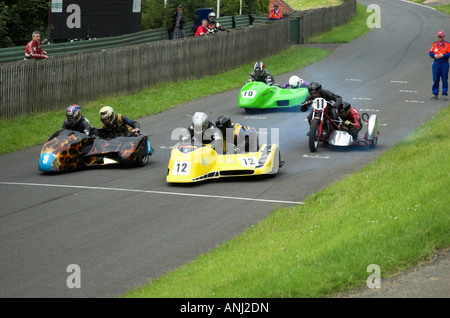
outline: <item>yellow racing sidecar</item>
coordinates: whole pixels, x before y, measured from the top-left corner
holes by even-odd
[[[264,175],[270,175],[275,176],[278,172],[283,163],[281,159],[279,147],[275,144],[263,144],[257,152],[250,152],[227,154],[221,154],[217,152],[209,144],[193,143],[178,143],[172,150],[168,166],[167,176],[166,180],[170,183],[188,183],[197,182],[209,179],[215,179],[225,177],[234,177]]]

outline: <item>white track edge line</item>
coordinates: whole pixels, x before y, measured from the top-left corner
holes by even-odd
[[[239,197],[223,196],[202,194],[188,193],[167,192],[163,191],[147,190],[132,189],[116,188],[101,187],[85,186],[72,185],[50,184],[30,183],[12,182],[4,182],[0,181],[0,184],[7,185],[17,185],[32,186],[55,187],[65,188],[88,189],[97,190],[120,191],[155,194],[174,195],[183,196],[211,198],[226,199],[239,200],[261,202],[276,203],[299,204],[304,204],[304,202],[277,200],[265,199],[247,198]]]

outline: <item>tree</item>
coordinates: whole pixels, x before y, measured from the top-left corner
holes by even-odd
[[[187,22],[195,20],[197,18],[196,13],[197,9],[204,8],[213,8],[214,12],[216,12],[217,0],[166,0],[166,8],[164,8],[164,0],[142,0],[142,30],[148,29],[163,28],[171,29],[172,23],[172,19],[173,13],[176,9],[177,5],[182,4],[184,8],[184,15]],[[264,14],[268,13],[270,0],[242,0],[242,14]],[[220,16],[239,15],[240,0],[221,0],[220,5]]]
[[[48,34],[49,30],[47,30],[48,12],[48,8],[49,2],[46,0],[10,0],[8,1],[0,1],[0,47],[7,47],[25,45],[31,40],[32,31],[41,31],[42,34]]]
[[[174,10],[174,5],[171,4],[164,7],[164,0],[142,0],[142,14],[141,27],[143,30],[161,28],[170,28],[171,23],[172,19],[172,15]]]
[[[48,12],[50,3],[49,0],[5,0],[0,2],[0,47],[8,47],[26,45],[31,39],[31,35],[33,31],[40,31],[43,39],[49,38],[50,34],[48,27]],[[172,18],[178,4],[183,4],[186,22],[193,21],[197,18],[196,13],[197,9],[204,8],[212,8],[216,12],[217,0],[166,0],[166,8],[164,5],[164,0],[142,0],[142,29],[171,28],[172,24]],[[242,14],[264,14],[268,13],[270,0],[242,0]],[[220,5],[220,16],[224,16],[239,15],[240,0],[221,0]]]

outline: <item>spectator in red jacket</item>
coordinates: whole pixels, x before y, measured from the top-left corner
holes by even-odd
[[[283,19],[283,16],[280,10],[277,2],[276,1],[273,5],[273,7],[274,9],[270,11],[269,17],[269,20],[278,20]]]
[[[34,31],[32,35],[32,40],[26,45],[25,54],[25,60],[30,59],[48,59],[47,52],[42,50],[42,47],[40,41],[40,36],[41,36],[39,31]]]
[[[203,18],[202,23],[197,29],[195,36],[199,36],[208,35],[209,33],[208,29],[207,28],[207,24],[208,22],[205,18],[204,20]]]

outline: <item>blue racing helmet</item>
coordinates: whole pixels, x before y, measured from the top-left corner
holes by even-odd
[[[80,120],[82,115],[81,108],[79,105],[71,105],[67,108],[66,113],[66,117],[69,123],[74,124],[75,124]]]

